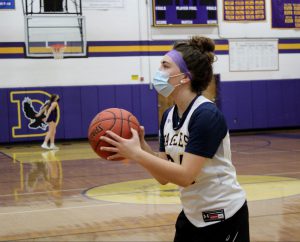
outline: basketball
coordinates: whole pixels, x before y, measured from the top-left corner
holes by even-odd
[[[89,126],[88,133],[88,139],[90,144],[92,148],[100,157],[105,159],[110,156],[114,154],[111,152],[99,150],[101,146],[112,146],[104,141],[100,140],[100,136],[106,135],[106,131],[110,130],[122,137],[128,139],[132,137],[131,128],[133,128],[138,131],[140,130],[140,126],[139,122],[135,116],[127,110],[116,108],[110,108],[102,111],[95,116],[91,122]],[[117,160],[121,160],[124,158],[119,158]]]

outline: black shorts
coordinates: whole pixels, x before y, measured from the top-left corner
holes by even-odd
[[[51,113],[50,114],[47,120],[45,121],[48,123],[52,122],[56,122],[57,116],[55,114]]]
[[[176,231],[175,235],[174,242],[223,242],[250,242],[249,229],[249,218],[247,202],[245,202],[243,206],[230,218],[215,224],[204,227],[196,227],[188,220],[183,211],[179,215],[177,219],[176,226]]]

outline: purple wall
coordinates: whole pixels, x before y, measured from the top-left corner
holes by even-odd
[[[263,129],[277,128],[300,127],[300,79],[291,79],[289,80],[275,80],[253,81],[220,82],[219,87],[221,109],[225,116],[230,130],[240,130]]]
[[[26,118],[22,110],[22,102],[26,96],[32,99],[33,107],[38,111],[41,103],[48,99],[47,93],[57,93],[61,96],[60,107],[60,119],[57,130],[57,139],[71,139],[86,138],[89,125],[92,119],[97,113],[106,108],[115,107],[126,109],[134,114],[145,128],[147,135],[158,135],[158,111],[157,94],[154,90],[150,90],[148,84],[143,85],[119,85],[97,86],[62,87],[51,87],[0,89],[0,143],[36,140],[42,140],[46,131],[41,129],[32,129],[28,127],[30,120]],[[219,83],[219,105],[226,118],[230,130],[244,130],[277,128],[300,127],[300,79],[292,79],[288,80],[241,81]]]
[[[63,87],[50,87],[0,89],[0,143],[11,142],[37,140],[42,140],[46,131],[40,128],[34,129],[27,127],[31,122],[25,115],[22,110],[22,102],[26,96],[32,100],[32,105],[37,112],[44,101],[48,99],[47,93],[58,93],[61,97],[59,104],[60,110],[60,118],[57,129],[57,139],[70,139],[87,138],[88,127],[92,119],[96,114],[104,109],[114,107],[126,109],[134,114],[145,128],[147,135],[158,135],[158,110],[157,95],[155,91],[149,89],[149,85],[119,85],[97,86]]]

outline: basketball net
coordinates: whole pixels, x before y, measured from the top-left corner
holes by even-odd
[[[63,59],[64,55],[64,50],[65,52],[66,46],[63,44],[55,44],[50,46],[48,47],[50,47],[53,54],[54,59]]]

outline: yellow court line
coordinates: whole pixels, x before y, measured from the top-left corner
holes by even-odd
[[[228,51],[229,49],[229,45],[228,44],[224,44],[222,45],[215,45],[215,50],[218,51],[222,51],[220,50],[224,51]]]
[[[278,44],[278,48],[281,49],[300,49],[300,42],[299,44],[297,43],[293,44]]]
[[[89,52],[127,52],[146,51],[168,51],[172,49],[172,45],[158,45],[156,46],[90,46],[89,48]],[[21,53],[20,54],[24,53],[23,48],[17,47],[0,47],[0,53],[5,54]],[[30,52],[33,53],[51,53],[51,49],[46,47],[30,47]],[[79,52],[83,49],[80,47],[67,47],[64,52]],[[227,50],[229,49],[227,44],[225,45],[216,45],[216,50]]]
[[[158,45],[156,46],[90,46],[89,48],[89,52],[129,52],[148,51],[168,51],[172,49],[172,45]],[[229,49],[228,44],[224,45],[216,45],[216,50],[227,50]]]
[[[145,52],[147,51],[152,52],[159,51],[163,52],[164,51],[168,51],[172,49],[172,45],[149,45],[143,46],[138,45],[134,46],[89,46],[89,52]],[[0,54],[23,54],[25,50],[21,47],[0,47]],[[285,50],[291,50],[300,49],[300,43],[293,43],[291,44],[278,44],[278,49]],[[30,47],[30,53],[51,53],[51,49],[46,47]],[[217,51],[229,51],[229,44],[219,44],[221,45],[216,44],[215,49]],[[82,47],[67,47],[64,52],[82,52]]]
[[[170,45],[159,45],[155,46],[90,46],[89,48],[89,52],[130,52],[149,51],[168,51],[172,49],[172,46]]]
[[[21,47],[0,47],[0,54],[22,54],[24,53],[24,49]]]
[[[30,47],[29,50],[30,53],[52,53],[52,51],[50,47]],[[79,53],[77,52],[82,52],[82,47],[76,47],[72,46],[74,47],[66,47],[64,51],[65,52],[70,52],[75,53],[73,52]]]

